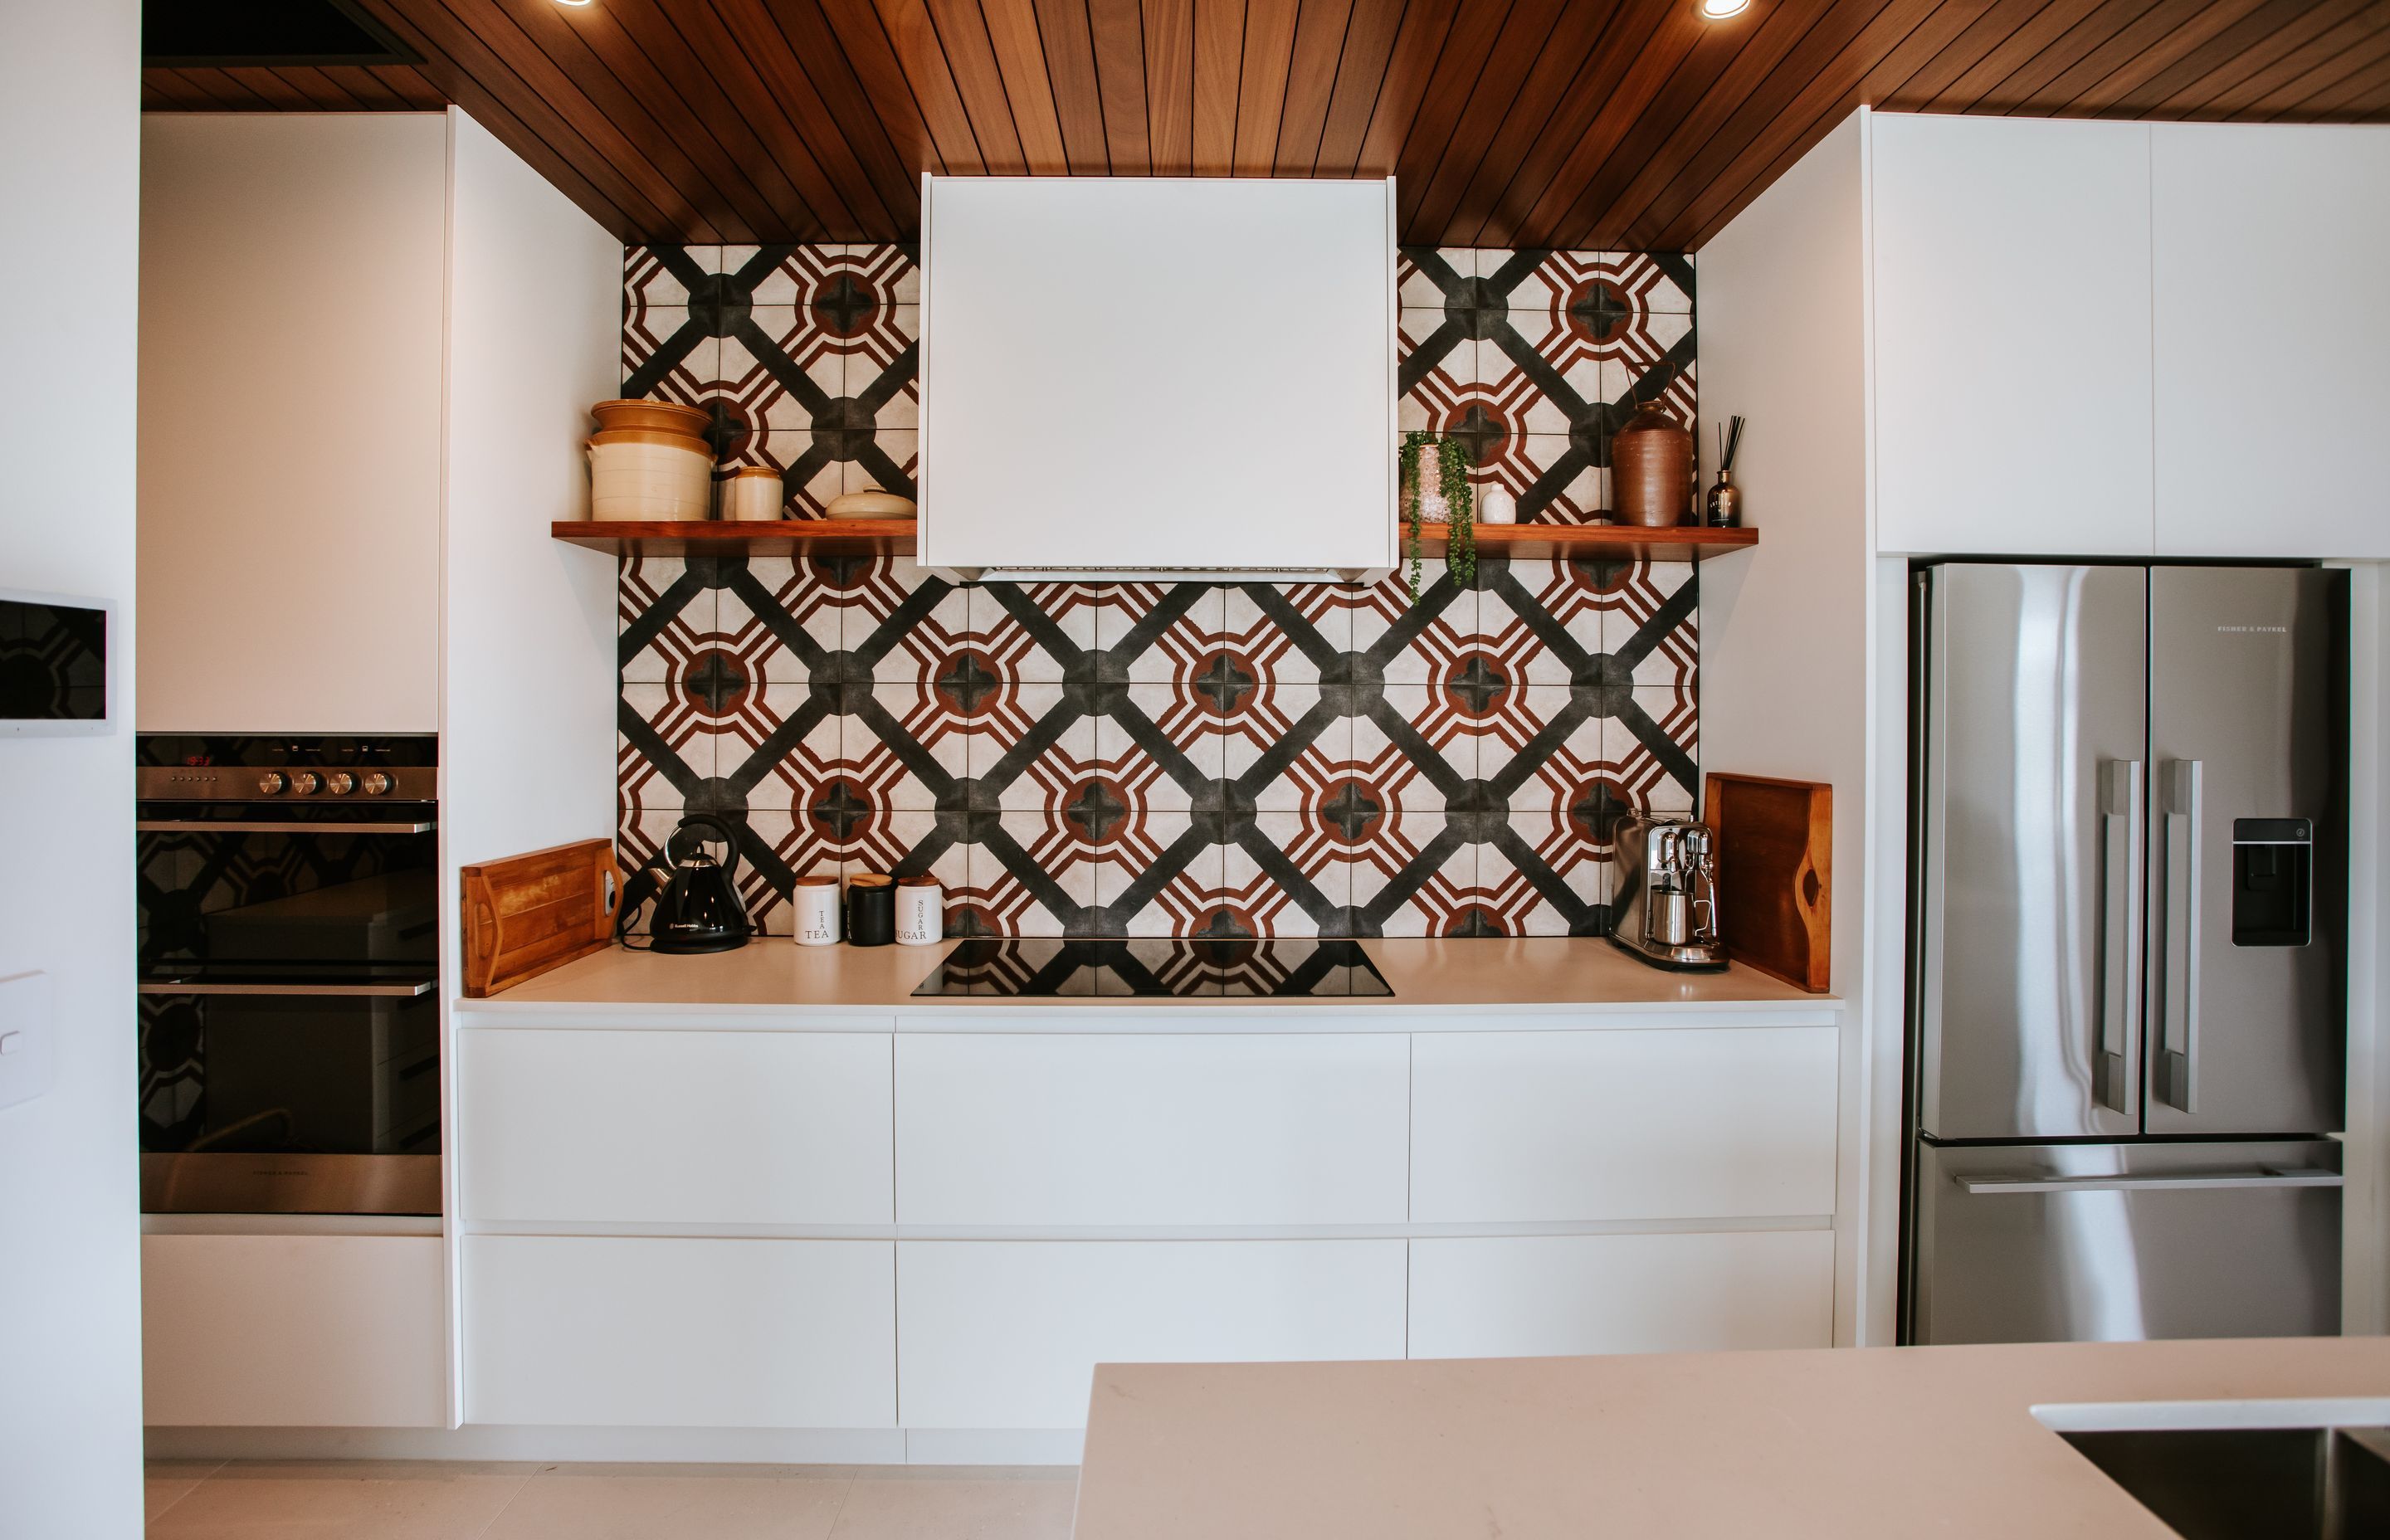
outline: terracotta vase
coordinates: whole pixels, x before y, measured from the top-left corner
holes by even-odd
[[[1647,527],[1669,527],[1682,523],[1690,507],[1693,445],[1690,432],[1676,421],[1659,404],[1643,404],[1612,437],[1611,460],[1615,518],[1619,523]]]

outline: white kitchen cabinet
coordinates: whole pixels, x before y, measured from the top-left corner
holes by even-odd
[[[475,1223],[536,1221],[696,1224],[885,1225],[893,1222],[891,1034],[762,1031],[514,1030],[474,1028],[456,1034],[464,1214]]]
[[[465,1416],[469,1422],[526,1425],[746,1428],[863,1428],[893,1426],[895,1413],[893,1243],[887,1240],[481,1236],[468,1238],[464,1256]]]
[[[1062,1429],[1085,1426],[1093,1365],[1101,1362],[1208,1362],[1399,1358],[1405,1348],[1405,1243],[1399,1239],[1263,1241],[905,1241],[898,1244],[900,1409],[905,1425],[917,1428]]]
[[[1280,1033],[1108,1035],[900,1033],[896,1045],[896,1217],[906,1225],[1016,1226],[1315,1225],[1401,1222],[1406,1209],[1407,1042],[1401,1034]]]
[[[447,1341],[443,1241],[436,1236],[155,1234],[141,1238],[144,1423],[156,1427],[430,1427],[446,1425]]]
[[[2152,127],[2157,547],[2162,555],[2373,558],[2390,557],[2390,128],[2324,125],[2168,123]]]
[[[2149,555],[2153,549],[2150,126],[2141,123],[1882,114],[1872,117],[1870,200],[1874,449],[1879,549],[1912,553]],[[2296,267],[2268,275],[2290,282]],[[2245,373],[2251,391],[2266,377]]]
[[[1411,1242],[1408,1351],[1413,1358],[1489,1357],[1831,1346],[1833,1236],[1829,1229],[1426,1239]]]
[[[1834,1211],[1838,1032],[1823,1026],[1420,1034],[1414,1042],[1410,1218],[1420,1223],[1617,1221],[1831,1214]]]

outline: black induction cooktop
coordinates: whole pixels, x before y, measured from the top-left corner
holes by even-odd
[[[1207,998],[1390,997],[1394,992],[1356,942],[1344,940],[979,938],[962,941],[915,991],[915,996],[983,997],[1090,996]]]

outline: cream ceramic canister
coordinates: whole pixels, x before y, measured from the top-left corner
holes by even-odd
[[[777,521],[782,517],[783,485],[780,471],[769,466],[741,466],[723,486],[723,519],[739,521]]]
[[[943,890],[935,879],[924,876],[904,878],[898,885],[895,901],[895,940],[900,945],[932,945],[943,940]]]
[[[800,946],[828,946],[840,941],[841,906],[838,877],[825,874],[797,878],[791,899],[794,915],[794,939]]]
[[[1512,494],[1497,486],[1485,489],[1479,496],[1478,521],[1483,524],[1500,525],[1515,523],[1517,519],[1517,502]]]

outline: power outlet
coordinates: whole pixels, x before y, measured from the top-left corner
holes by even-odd
[[[56,1079],[55,1033],[52,981],[45,972],[30,971],[0,979],[0,1110],[37,1097],[48,1090]]]

